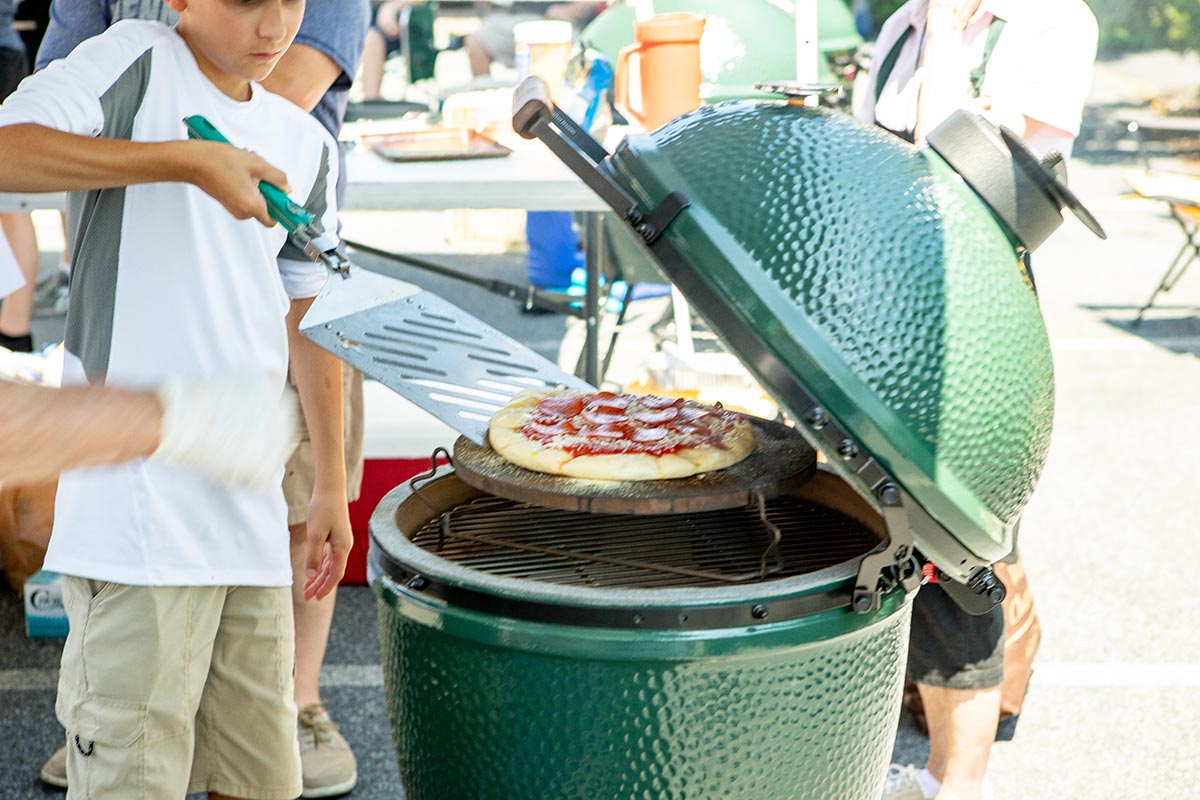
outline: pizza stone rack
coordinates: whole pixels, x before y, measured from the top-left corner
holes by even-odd
[[[482,491],[538,506],[590,513],[646,515],[695,513],[748,506],[760,495],[765,499],[772,499],[786,493],[788,487],[809,479],[816,468],[816,454],[803,437],[785,425],[759,418],[746,416],[754,432],[755,449],[743,460],[729,467],[687,478],[639,481],[593,480],[551,475],[526,469],[509,462],[488,445],[481,446],[462,436],[454,444],[453,463],[464,482]]]
[[[458,437],[452,454],[440,448],[433,454],[430,471],[410,479],[408,486],[412,496],[434,510],[438,500],[424,495],[422,488],[444,474],[438,463],[444,457],[462,484],[479,492],[476,505],[468,505],[462,513],[448,511],[438,516],[436,553],[450,546],[467,544],[501,551],[512,549],[585,564],[642,570],[650,566],[637,558],[637,543],[631,540],[631,552],[617,556],[595,552],[592,536],[578,536],[581,530],[602,537],[611,550],[613,534],[651,542],[665,519],[674,527],[689,515],[738,509],[742,518],[723,535],[739,536],[746,532],[746,517],[754,518],[764,547],[752,566],[744,557],[723,563],[725,569],[667,568],[682,575],[719,584],[761,579],[784,569],[780,548],[784,533],[773,518],[781,514],[780,504],[771,502],[792,494],[817,474],[817,455],[806,440],[786,425],[747,415],[754,433],[755,447],[746,458],[730,467],[686,478],[641,481],[591,480],[535,472],[507,461],[487,444],[479,445],[466,436]],[[513,515],[518,528],[559,527],[566,535],[556,542],[523,542],[491,534],[497,530],[497,516]],[[507,504],[502,515],[488,505],[493,500]],[[540,515],[553,517],[540,526],[534,519]],[[478,524],[481,513],[487,524]]]

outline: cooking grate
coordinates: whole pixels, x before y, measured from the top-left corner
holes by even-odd
[[[763,579],[762,564],[774,536],[755,507],[682,515],[600,515],[543,508],[487,495],[456,507],[421,527],[411,539],[414,544],[462,566],[497,576],[594,588],[663,588],[709,586]],[[801,576],[864,555],[878,544],[878,538],[863,525],[838,512],[786,496],[765,502],[765,516],[781,535],[769,579]]]

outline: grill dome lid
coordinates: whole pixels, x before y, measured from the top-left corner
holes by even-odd
[[[1053,415],[1053,370],[1047,336],[1034,293],[1026,282],[1012,236],[971,187],[934,150],[910,146],[849,116],[789,102],[731,102],[703,108],[646,135],[630,137],[602,166],[648,210],[676,191],[691,203],[665,230],[662,238],[681,258],[673,265],[655,248],[663,265],[698,310],[852,482],[867,495],[879,487],[875,466],[899,483],[937,524],[915,532],[918,544],[945,569],[964,561],[947,536],[986,563],[1012,551],[1012,532],[1045,463]],[[849,434],[843,441],[820,440],[829,420]]]

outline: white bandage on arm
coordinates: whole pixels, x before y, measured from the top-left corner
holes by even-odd
[[[277,386],[259,377],[213,379],[169,378],[156,390],[164,411],[161,442],[151,458],[195,470],[220,483],[263,490],[279,479],[280,469],[298,442],[296,402],[290,391],[281,396]]]

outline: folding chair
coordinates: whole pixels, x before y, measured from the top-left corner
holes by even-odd
[[[1142,197],[1167,203],[1171,215],[1183,232],[1185,240],[1147,301],[1138,311],[1133,324],[1139,325],[1160,294],[1170,291],[1193,263],[1200,258],[1200,177],[1178,173],[1160,172],[1151,167],[1137,122],[1130,122],[1127,128],[1137,143],[1143,168],[1124,172],[1123,177],[1136,194]]]

